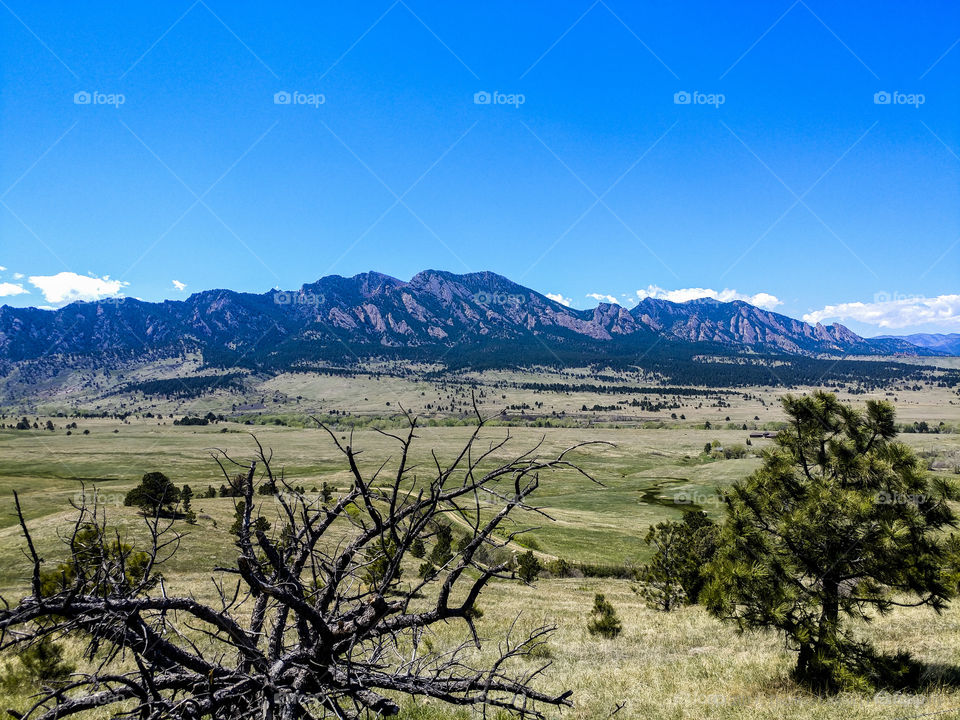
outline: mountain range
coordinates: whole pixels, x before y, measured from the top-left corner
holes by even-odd
[[[960,333],[938,334],[940,333],[920,333],[903,336],[892,336],[888,335],[880,336],[874,339],[896,339],[906,341],[916,346],[943,353],[949,355],[960,355]]]
[[[937,355],[949,347],[891,337],[866,339],[839,324],[813,325],[739,301],[725,302],[703,299],[680,303],[647,297],[631,309],[603,302],[592,310],[575,310],[492,272],[461,274],[427,269],[406,282],[374,271],[350,277],[328,276],[294,291],[273,290],[259,295],[222,289],[198,292],[181,301],[147,302],[124,297],[92,302],[76,302],[56,310],[0,306],[0,360],[15,361],[54,356],[117,353],[202,351],[205,358],[249,356],[288,363],[337,355],[355,358],[392,355],[438,360],[455,349],[458,358],[482,347],[496,347],[501,354],[536,345],[590,354],[615,347],[626,353],[677,344],[713,351],[801,355]]]

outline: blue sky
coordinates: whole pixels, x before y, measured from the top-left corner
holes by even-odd
[[[155,301],[215,287],[260,292],[373,269],[406,279],[426,267],[462,272],[489,269],[584,308],[609,295],[626,306],[648,294],[680,300],[701,295],[748,298],[791,316],[845,324],[865,334],[960,330],[960,7],[953,3],[848,2],[636,3],[619,0],[458,4],[417,0],[289,6],[209,0],[143,4],[2,1],[0,15],[0,302],[49,306],[119,293]]]

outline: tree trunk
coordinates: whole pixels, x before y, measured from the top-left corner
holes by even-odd
[[[816,634],[812,642],[801,646],[796,671],[797,677],[815,685],[826,688],[833,684],[833,671],[829,662],[823,661],[838,652],[836,644],[839,626],[839,583],[830,579],[824,579],[822,583],[823,591],[823,604]]]
[[[797,664],[795,672],[798,679],[802,679],[808,677],[810,663],[813,656],[813,646],[807,643],[800,646]]]
[[[824,594],[823,608],[819,622],[819,631],[816,643],[820,648],[833,646],[838,633],[839,597],[839,584],[835,581],[825,579],[823,584]]]

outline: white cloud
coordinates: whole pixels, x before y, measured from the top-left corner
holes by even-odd
[[[636,294],[639,300],[650,298],[667,300],[672,302],[681,303],[703,298],[711,298],[721,302],[730,302],[736,300],[743,301],[764,309],[770,310],[782,304],[781,300],[770,293],[762,292],[752,295],[744,294],[732,289],[725,289],[719,292],[713,289],[696,287],[668,290],[655,285],[650,285],[645,289],[637,290]]]
[[[94,301],[107,297],[115,297],[122,294],[122,288],[130,284],[119,280],[111,280],[108,275],[101,278],[94,276],[86,276],[64,271],[52,276],[29,276],[29,282],[42,291],[47,303],[60,304],[79,300]]]
[[[6,267],[2,266],[0,266],[0,272],[6,271],[7,269]]]
[[[174,287],[177,291],[184,291],[186,287],[186,284],[181,282],[177,280],[172,280],[172,283]]]
[[[742,299],[751,304],[764,309],[771,310],[784,303],[780,299],[773,295],[765,292],[761,292],[754,295],[735,299]]]
[[[830,320],[844,321],[852,320],[882,328],[892,329],[931,324],[960,327],[960,293],[929,298],[923,296],[886,298],[882,295],[874,302],[851,302],[828,305],[822,309],[808,313],[803,316],[804,322],[815,323]]]
[[[565,298],[562,294],[556,293],[546,293],[546,297],[567,307],[571,305],[573,299]]]
[[[13,279],[18,280],[23,278],[25,274],[18,272],[17,272],[13,274]]]
[[[0,282],[0,297],[14,296],[17,295],[30,293],[22,285],[8,282]]]
[[[605,294],[597,293],[590,293],[585,296],[596,300],[599,302],[603,302],[613,304],[618,304],[618,300],[614,296]]]

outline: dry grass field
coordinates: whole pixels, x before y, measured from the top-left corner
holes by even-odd
[[[42,428],[49,418],[55,430],[0,430],[0,594],[12,601],[24,591],[26,566],[13,511],[12,490],[18,491],[42,555],[51,559],[64,551],[59,537],[74,515],[70,504],[81,492],[96,493],[114,525],[133,543],[143,540],[143,519],[121,499],[146,471],[161,470],[179,485],[190,484],[197,494],[224,481],[209,452],[216,447],[242,459],[253,455],[252,431],[273,454],[289,481],[313,494],[324,481],[343,491],[350,481],[328,437],[307,421],[308,415],[350,412],[350,416],[390,422],[398,403],[435,421],[458,419],[473,389],[485,410],[526,404],[540,415],[563,414],[572,427],[533,427],[527,411],[508,412],[504,424],[485,429],[490,440],[511,435],[510,448],[519,453],[539,443],[543,456],[579,442],[595,440],[613,444],[587,447],[573,458],[601,484],[566,471],[545,477],[535,499],[554,520],[539,522],[525,542],[544,560],[562,558],[573,563],[637,565],[649,556],[643,537],[650,525],[696,506],[721,519],[720,492],[758,466],[757,452],[772,441],[749,437],[751,428],[773,428],[782,418],[774,388],[729,391],[718,408],[706,397],[682,398],[680,408],[655,411],[581,412],[582,405],[611,405],[617,396],[536,392],[508,387],[523,378],[509,373],[489,373],[454,383],[387,377],[342,378],[302,374],[278,376],[257,387],[259,397],[215,394],[195,400],[160,400],[102,394],[77,404],[88,410],[120,408],[133,413],[124,419],[56,416],[67,404],[58,389],[29,420]],[[575,705],[564,717],[603,720],[622,705],[617,718],[960,718],[960,688],[955,683],[960,661],[960,605],[939,616],[927,610],[900,610],[859,630],[884,650],[907,648],[931,667],[930,686],[923,694],[815,697],[788,679],[793,657],[774,634],[739,635],[695,606],[666,614],[647,609],[631,580],[546,577],[532,585],[494,583],[481,598],[480,632],[495,644],[515,620],[520,628],[550,623],[558,628],[540,654],[551,665],[541,681],[549,690],[573,689]],[[181,550],[164,569],[168,591],[210,597],[212,566],[232,563],[236,553],[229,530],[234,506],[231,498],[194,499],[198,524],[186,526]],[[929,387],[918,390],[895,388],[876,393],[841,397],[859,405],[871,396],[895,400],[901,422],[943,423],[945,432],[901,435],[937,473],[951,477],[960,459],[960,400],[949,389]],[[439,423],[420,428],[416,462],[427,463],[431,448],[442,458],[453,457],[471,428]],[[594,593],[605,592],[623,621],[624,631],[616,640],[597,639],[585,630]],[[363,450],[361,463],[372,469],[396,452],[390,441],[366,425],[353,430],[352,445]],[[407,701],[404,713],[409,718],[468,717],[468,713]],[[749,452],[744,459],[719,459],[703,454],[704,445],[715,441],[724,446],[743,444]],[[202,426],[173,425],[173,417],[201,415],[209,410],[235,419]],[[0,691],[0,707],[24,710],[31,687]],[[453,624],[436,631],[433,641],[439,648],[464,638]],[[18,419],[23,408],[11,406],[0,423]],[[275,510],[265,497],[259,510],[269,519]],[[4,658],[4,672],[16,672],[16,658]],[[347,440],[351,432],[345,422],[336,432]],[[261,404],[257,410],[232,410],[242,404]],[[68,641],[68,652],[75,654],[80,646]]]

